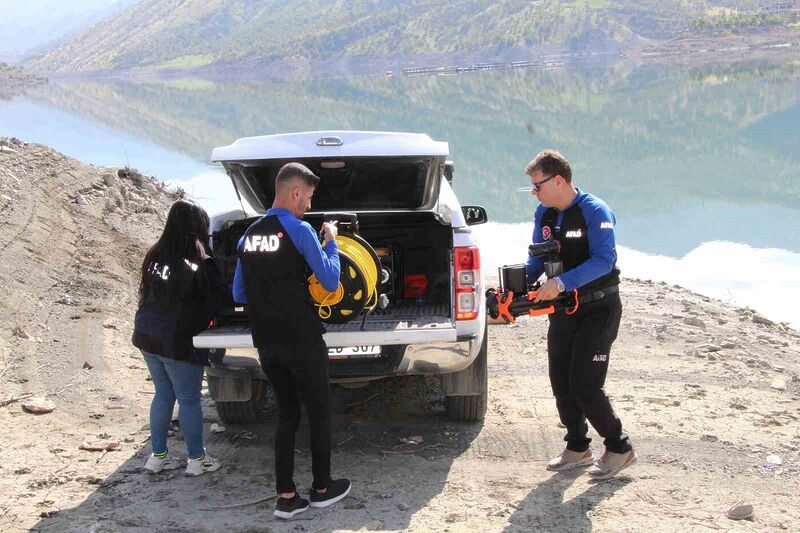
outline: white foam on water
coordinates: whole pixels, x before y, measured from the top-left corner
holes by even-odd
[[[800,254],[776,248],[757,248],[743,244],[723,241],[704,242],[681,258],[648,254],[618,245],[618,261],[623,277],[645,279],[677,284],[700,294],[718,299],[736,306],[749,306],[768,318],[780,322],[787,321],[794,329],[800,329],[800,260]],[[496,275],[498,266],[525,262],[533,226],[529,223],[505,224],[491,222],[472,229],[481,246],[481,265],[486,275]]]

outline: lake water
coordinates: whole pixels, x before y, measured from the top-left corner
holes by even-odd
[[[540,149],[557,148],[572,161],[575,184],[605,199],[616,213],[619,262],[623,275],[680,284],[703,294],[755,308],[768,317],[800,327],[800,201],[800,59],[776,61],[746,61],[734,64],[693,66],[617,65],[516,71],[489,71],[448,76],[406,77],[367,76],[354,78],[241,83],[186,79],[141,83],[114,81],[77,81],[53,83],[0,105],[0,134],[44,144],[95,165],[128,165],[184,188],[212,212],[237,206],[237,200],[221,167],[208,161],[212,148],[245,136],[294,131],[345,129],[423,132],[449,143],[456,170],[454,186],[463,203],[485,205],[492,222],[474,229],[484,245],[483,264],[492,273],[499,265],[523,261],[530,236],[535,198],[514,190],[529,183],[522,168]]]

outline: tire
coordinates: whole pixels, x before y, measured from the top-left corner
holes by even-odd
[[[253,380],[252,385],[252,398],[248,401],[217,401],[216,406],[217,412],[220,418],[224,423],[231,424],[243,424],[255,422],[263,418],[264,412],[267,402],[268,391],[272,392],[267,382],[262,380]]]
[[[471,366],[483,382],[483,393],[477,395],[463,396],[446,396],[446,410],[448,418],[453,421],[466,422],[478,422],[483,420],[487,409],[488,399],[488,375],[487,362],[488,340],[488,330],[485,330],[483,342],[477,357]]]

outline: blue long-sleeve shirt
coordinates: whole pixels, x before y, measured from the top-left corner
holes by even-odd
[[[611,271],[615,264],[617,259],[614,228],[616,224],[615,215],[605,202],[591,194],[582,192],[578,188],[576,196],[566,209],[558,213],[557,226],[561,225],[564,211],[576,205],[581,209],[587,226],[587,235],[590,255],[589,259],[571,270],[565,272],[558,276],[564,285],[567,292],[583,286]],[[529,280],[537,280],[544,271],[544,265],[545,257],[528,257],[526,265],[527,276]],[[534,227],[532,237],[532,243],[540,243],[544,241],[542,230],[542,218],[547,208],[540,204],[537,208],[534,215]]]
[[[338,286],[340,275],[340,265],[337,242],[329,241],[323,249],[313,228],[306,222],[296,218],[289,210],[281,208],[270,208],[264,216],[276,215],[286,231],[296,249],[301,253],[324,288],[333,292]],[[234,276],[232,293],[234,301],[240,303],[248,303],[245,284],[245,279],[240,260],[238,260]],[[244,236],[241,237],[237,245],[237,250],[241,252]]]

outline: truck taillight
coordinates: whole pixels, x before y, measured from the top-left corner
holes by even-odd
[[[471,246],[467,247],[455,247],[454,252],[455,300],[456,320],[472,320],[478,317],[480,300],[477,292],[480,279],[480,255],[477,247]]]

